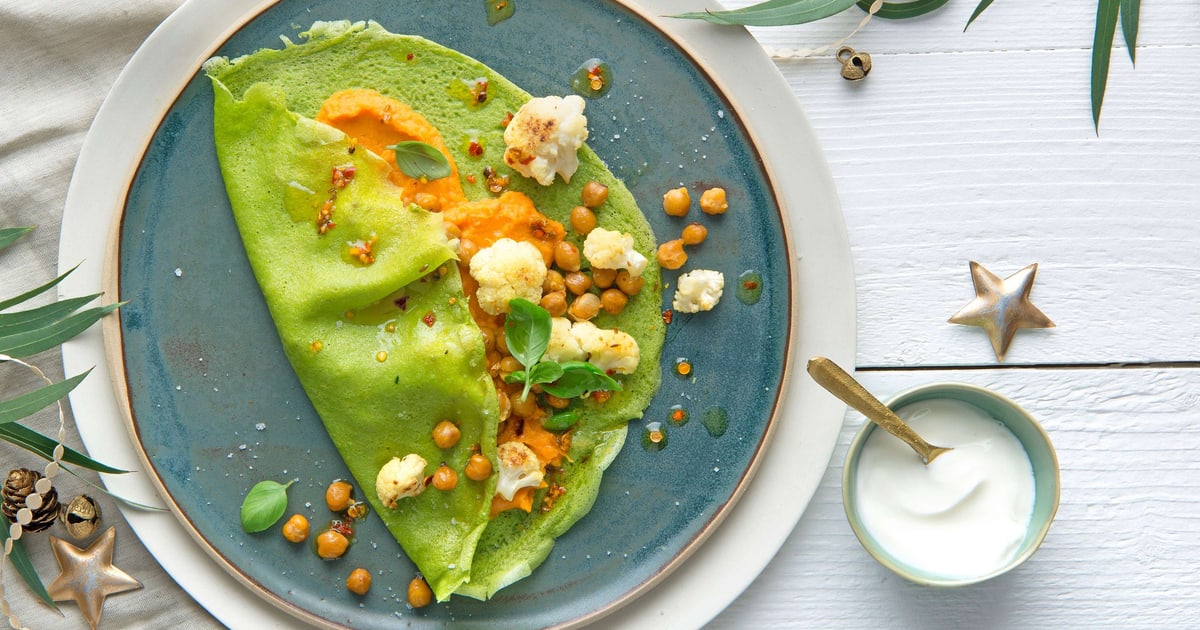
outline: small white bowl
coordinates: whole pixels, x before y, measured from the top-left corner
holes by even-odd
[[[1025,536],[1017,552],[1008,563],[985,574],[966,576],[947,576],[898,560],[876,541],[862,524],[855,495],[857,467],[862,448],[873,431],[880,430],[873,422],[867,421],[854,438],[846,455],[842,481],[843,504],[850,525],[862,545],[873,558],[899,575],[915,583],[933,586],[960,586],[981,582],[1003,574],[1020,565],[1033,555],[1045,538],[1058,507],[1060,495],[1060,478],[1057,457],[1049,437],[1037,421],[1013,401],[982,387],[957,383],[934,383],[905,391],[885,402],[893,411],[916,402],[933,399],[957,400],[976,407],[1004,424],[1021,443],[1030,460],[1034,476],[1035,496],[1032,514]]]

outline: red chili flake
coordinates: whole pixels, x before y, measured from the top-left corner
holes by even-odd
[[[483,147],[478,141],[472,140],[468,146],[468,154],[473,157],[479,157],[483,155]]]
[[[432,311],[428,311],[422,316],[421,320],[426,326],[432,327],[436,320],[436,314]]]
[[[474,101],[481,104],[487,101],[488,95],[487,91],[488,87],[488,81],[485,79],[479,79],[471,83],[471,94]]]
[[[513,112],[509,111],[505,113],[505,117],[501,120],[500,125],[501,127],[506,128],[512,120],[514,116]]]
[[[343,167],[334,167],[332,170],[331,182],[334,187],[338,189],[344,188],[354,177],[356,173],[356,167],[351,165]]]
[[[466,181],[471,184],[472,184],[476,183],[477,179],[475,175],[473,174],[468,174],[466,177]]]
[[[407,303],[409,298],[408,296],[402,296],[394,301],[394,304],[402,311],[406,311],[407,307]]]
[[[743,287],[748,290],[754,290],[758,288],[759,284],[756,280],[748,280],[743,283]]]
[[[601,66],[594,66],[588,70],[587,74],[589,81],[589,87],[594,91],[600,91],[604,86],[604,80]]]
[[[415,59],[415,55],[413,53],[409,53],[405,56],[407,61],[412,61]]]
[[[662,316],[664,323],[669,325],[672,322],[674,313],[672,309],[667,309],[663,311]]]
[[[352,537],[354,533],[352,525],[348,522],[336,519],[331,522],[330,529],[347,537]]]

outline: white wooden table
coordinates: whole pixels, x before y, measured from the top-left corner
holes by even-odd
[[[826,475],[807,512],[774,561],[740,598],[710,624],[714,628],[1200,627],[1200,288],[1200,4],[1187,0],[1146,2],[1134,71],[1123,47],[1115,51],[1099,137],[1092,125],[1088,95],[1095,2],[997,2],[964,34],[975,0],[957,0],[934,14],[904,22],[873,21],[849,43],[873,56],[875,70],[860,84],[842,81],[832,57],[777,62],[817,131],[841,195],[858,283],[858,376],[881,398],[927,381],[952,380],[987,386],[1014,399],[1043,421],[1059,452],[1063,491],[1058,517],[1038,555],[1017,571],[987,583],[953,591],[909,585],[872,561],[857,543],[842,514],[839,483],[846,445],[863,418],[850,412]],[[87,42],[96,55],[54,66],[56,84],[82,84],[78,120],[59,136],[66,155],[21,151],[21,133],[0,121],[0,190],[18,189],[17,155],[59,175],[68,173],[90,116],[135,46],[179,0],[73,2],[80,24],[93,12],[116,35]],[[1019,332],[1004,364],[997,364],[983,331],[945,323],[973,294],[967,268],[974,259],[1003,277],[1034,261],[1040,265],[1032,300],[1058,325],[1056,329]],[[126,527],[121,529],[117,563],[147,583],[143,597],[112,597],[105,610],[105,627],[215,626],[159,569]],[[0,217],[9,222],[48,214],[36,243],[13,249],[28,275],[51,277],[52,263],[39,267],[36,249],[54,246],[53,211],[60,208],[66,181],[44,193],[0,197]],[[819,46],[848,34],[863,14],[855,9],[812,25],[751,30],[769,51]],[[4,579],[16,611],[33,627],[86,627],[68,604],[66,622],[34,603],[11,573]],[[37,17],[51,8],[22,7],[0,0],[0,11],[32,16],[21,32],[42,28],[46,51],[68,42]],[[0,64],[13,63],[17,48],[0,43]],[[26,278],[0,279],[0,294],[26,284]],[[51,576],[53,561],[43,552],[34,559]],[[13,102],[18,118],[39,119]],[[114,509],[106,518],[122,528]],[[751,2],[726,0],[731,8]],[[15,451],[0,450],[6,463]]]

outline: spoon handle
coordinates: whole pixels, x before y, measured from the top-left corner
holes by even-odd
[[[915,450],[926,463],[950,449],[934,446],[927,442],[893,412],[832,360],[824,357],[813,357],[808,364],[808,371],[814,380],[828,391],[844,402],[893,435],[902,440]]]

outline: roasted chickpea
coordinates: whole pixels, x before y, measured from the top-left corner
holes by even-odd
[[[300,514],[293,514],[285,523],[282,528],[282,533],[285,539],[290,542],[297,543],[305,541],[308,537],[310,532],[310,527],[308,519]]]
[[[611,288],[603,291],[600,295],[600,304],[602,309],[607,313],[613,315],[617,315],[624,309],[628,302],[628,298],[625,293],[615,288]]]
[[[441,209],[441,201],[437,196],[429,193],[419,193],[414,197],[414,202],[423,209],[433,212],[439,212]]]
[[[523,401],[521,391],[513,392],[509,397],[513,414],[526,418],[531,417],[538,413],[538,409],[535,396],[531,395],[526,395]]]
[[[443,463],[437,468],[432,476],[431,485],[436,489],[442,491],[448,491],[452,490],[457,486],[458,480],[458,475],[456,471]]]
[[[684,227],[682,231],[681,239],[684,245],[697,245],[702,243],[706,240],[708,232],[707,228],[702,224],[694,222]]]
[[[540,302],[540,306],[548,312],[553,317],[560,317],[565,314],[567,307],[566,295],[564,290],[557,291],[545,294]]]
[[[620,270],[617,275],[616,280],[616,284],[619,289],[627,295],[631,296],[636,295],[642,290],[645,282],[643,278],[639,276],[634,276],[627,270]]]
[[[475,453],[470,456],[466,465],[464,472],[468,479],[475,481],[482,481],[491,476],[493,468],[491,462],[481,454]]]
[[[495,349],[502,355],[512,355],[508,347],[503,329],[499,329],[495,335]]]
[[[364,595],[369,591],[372,579],[370,573],[362,567],[353,570],[347,578],[345,583],[348,590],[358,595]]]
[[[464,238],[460,238],[458,245],[458,254],[462,264],[468,264],[473,256],[478,252],[480,248],[474,241]]]
[[[570,222],[574,230],[580,234],[585,235],[591,232],[597,226],[597,220],[594,212],[589,208],[585,206],[575,206],[570,213]]]
[[[316,540],[318,556],[324,559],[333,559],[340,558],[345,552],[349,545],[349,541],[345,535],[331,529],[324,531],[318,535]]]
[[[564,409],[568,407],[571,400],[558,397],[550,394],[545,394],[545,401],[548,406],[554,409]]]
[[[606,201],[609,191],[607,186],[593,180],[586,183],[581,192],[581,199],[584,205],[589,208],[595,208],[601,205]]]
[[[421,608],[428,605],[432,602],[433,593],[427,583],[419,576],[412,579],[408,585],[407,592],[408,604],[414,608]]]
[[[487,350],[491,350],[495,348],[495,337],[494,333],[490,330],[486,328],[482,328],[481,331],[484,343],[485,349]]]
[[[684,216],[689,212],[691,201],[690,196],[686,188],[681,187],[679,188],[670,190],[663,196],[663,208],[665,213],[671,216]]]
[[[454,223],[449,221],[445,221],[443,225],[447,237],[452,238],[457,238],[461,237],[461,229],[458,225]]]
[[[511,356],[505,356],[500,361],[499,368],[502,373],[512,373],[523,369],[523,367],[518,359]]]
[[[598,314],[601,306],[599,297],[592,293],[584,293],[576,298],[568,309],[568,314],[574,319],[578,321],[590,320]]]
[[[548,293],[565,290],[565,287],[563,275],[558,271],[553,269],[547,271],[546,278],[543,283],[543,292]]]
[[[601,289],[606,289],[612,287],[615,281],[618,271],[615,269],[608,269],[592,268],[592,275],[594,286]]]
[[[581,272],[576,271],[567,274],[564,280],[567,289],[576,295],[580,295],[588,291],[591,287],[593,283],[591,278],[587,275]]]
[[[581,256],[578,247],[569,241],[560,241],[555,245],[554,252],[554,256],[555,264],[561,269],[570,272],[575,272],[580,269],[581,261]]]
[[[659,263],[663,268],[672,270],[681,268],[686,262],[688,257],[683,248],[683,242],[679,239],[675,239],[661,244],[657,251],[657,259]]]
[[[349,482],[338,480],[331,483],[327,488],[325,494],[325,499],[328,509],[334,512],[340,512],[346,509],[352,503],[353,487]]]
[[[701,209],[704,213],[715,215],[725,213],[728,208],[725,189],[719,187],[716,187],[705,190],[702,194],[699,203]]]
[[[442,420],[434,426],[432,433],[432,437],[435,444],[441,449],[448,449],[454,447],[459,441],[462,434],[460,428],[455,424],[449,420]],[[504,361],[502,358],[501,363],[501,370],[504,370]]]

